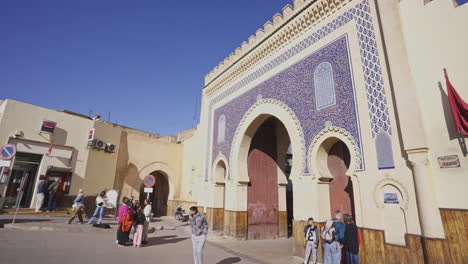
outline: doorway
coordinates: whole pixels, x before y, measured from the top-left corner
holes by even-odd
[[[39,166],[42,159],[42,155],[31,154],[27,153],[17,153],[15,159],[12,171],[11,172],[5,196],[5,200],[3,206],[5,208],[14,208],[18,203],[20,208],[30,208],[32,198],[34,193],[35,184]],[[19,201],[19,190],[22,180],[26,180],[24,187],[24,193]]]
[[[156,183],[153,187],[153,192],[148,194],[144,192],[144,185],[141,186],[140,193],[140,202],[142,203],[148,197],[152,204],[152,211],[155,216],[167,216],[168,214],[167,210],[168,208],[169,186],[168,177],[166,174],[160,171],[155,171],[149,174],[153,175],[156,179]]]
[[[248,186],[247,195],[248,239],[274,239],[280,236],[280,228],[287,230],[287,227],[279,227],[280,222],[279,218],[283,216],[287,217],[287,212],[280,212],[279,203],[279,191],[278,177],[286,177],[286,163],[288,148],[290,144],[289,136],[282,122],[273,116],[264,121],[256,131],[250,144],[249,153],[247,159],[247,168],[250,181]],[[286,192],[281,192],[281,195],[286,195]],[[283,224],[287,224],[286,218]]]
[[[355,217],[354,196],[352,179],[346,174],[350,164],[350,154],[349,150],[344,142],[338,140],[331,148],[328,154],[327,165],[330,172],[333,177],[329,185],[330,191],[330,203],[331,215],[334,216],[336,210],[340,210],[344,214],[350,214]]]

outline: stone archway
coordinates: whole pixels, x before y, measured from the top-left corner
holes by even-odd
[[[152,193],[145,193],[144,190],[145,186],[142,184],[139,197],[140,203],[143,203],[144,199],[148,198],[152,205],[152,211],[155,216],[168,216],[168,201],[170,189],[168,179],[168,175],[161,171],[155,171],[149,174],[154,176],[156,180],[156,184],[152,187],[153,191]]]
[[[229,212],[231,220],[225,226],[236,227],[231,230],[225,230],[227,234],[240,238],[261,239],[288,236],[286,190],[288,183],[288,178],[285,173],[286,162],[286,155],[290,146],[292,150],[292,168],[289,174],[291,179],[298,178],[305,173],[305,144],[304,137],[300,123],[292,110],[285,104],[277,100],[258,97],[258,101],[248,110],[239,124],[233,139],[230,156],[230,183],[227,190],[230,195],[226,202],[226,208]],[[266,165],[273,176],[267,179],[270,192],[269,201],[252,199],[252,195],[256,194],[254,185],[261,186],[266,175],[262,175],[261,169],[250,166],[256,159],[260,166]],[[272,213],[274,219],[275,223],[265,223],[263,216]],[[268,135],[268,129],[261,127],[269,124],[274,127],[275,132]],[[267,149],[263,139],[274,145],[274,149]],[[259,225],[258,232],[252,232],[252,223]],[[250,175],[256,171],[260,173],[253,180]],[[255,214],[262,211],[262,203],[267,206],[262,214]],[[265,133],[265,137],[255,135]],[[259,221],[252,221],[256,216]],[[269,229],[264,227],[270,225]],[[273,214],[273,209],[277,211]],[[276,225],[276,229],[272,226]]]

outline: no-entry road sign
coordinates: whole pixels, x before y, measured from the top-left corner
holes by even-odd
[[[146,176],[145,177],[143,181],[145,186],[146,187],[150,188],[153,187],[155,185],[156,181],[155,177],[152,175],[148,175]]]
[[[6,144],[0,148],[0,159],[5,160],[11,160],[16,154],[16,146],[12,144]]]

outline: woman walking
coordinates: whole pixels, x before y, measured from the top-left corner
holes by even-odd
[[[346,263],[349,264],[359,264],[359,251],[360,237],[357,226],[354,223],[352,216],[348,214],[344,215],[345,225],[344,244],[344,248],[346,259]]]
[[[102,222],[104,210],[107,204],[107,202],[106,191],[102,191],[98,197],[97,195],[96,202],[96,208],[93,215],[88,222],[88,224],[92,224],[94,223],[96,218],[98,218],[97,224],[101,224]]]
[[[140,247],[142,242],[143,231],[146,218],[141,207],[138,207],[134,216],[135,227],[134,228],[133,243],[134,247]]]
[[[72,217],[66,222],[69,224],[71,224],[74,219],[78,216],[78,217],[80,224],[83,224],[83,219],[82,215],[84,204],[84,193],[82,189],[79,189],[77,196],[73,202],[73,207],[72,205],[73,210],[72,213]]]
[[[126,197],[125,196],[122,200],[122,204],[119,209],[118,217],[117,219],[119,223],[117,234],[117,241],[119,246],[125,246],[129,239],[129,236],[131,228],[133,224],[132,213],[127,204],[131,201]]]

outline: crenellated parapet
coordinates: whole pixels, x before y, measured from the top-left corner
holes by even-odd
[[[300,34],[305,30],[318,23],[335,12],[348,2],[353,0],[293,0],[293,6],[287,5],[284,7],[281,14],[277,13],[272,17],[272,21],[267,21],[262,28],[258,29],[255,34],[250,36],[247,41],[244,41],[241,45],[210,72],[205,77],[205,86],[207,95],[214,92],[264,58],[281,47],[296,36]]]

